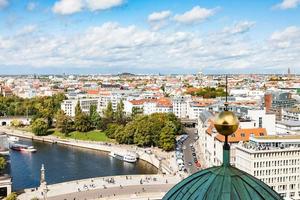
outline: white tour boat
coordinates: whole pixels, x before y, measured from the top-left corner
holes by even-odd
[[[19,137],[13,136],[8,136],[8,141],[11,142],[18,142],[19,141]]]
[[[122,153],[111,151],[109,154],[110,156],[118,159],[121,160],[126,161],[124,162],[135,163],[137,160],[137,155],[133,153],[125,152],[127,153]]]

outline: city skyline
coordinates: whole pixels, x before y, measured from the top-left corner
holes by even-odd
[[[0,0],[0,47],[0,64],[1,74],[90,74],[94,73],[111,74],[126,72],[144,74],[176,74],[197,73],[201,68],[204,73],[262,73],[279,74],[286,73],[289,67],[292,73],[300,73],[300,59],[299,55],[300,43],[299,0],[276,0],[243,2],[241,5],[238,1],[188,1],[183,3],[179,1],[157,1],[117,0],[107,1],[85,0],[60,0],[32,1]]]

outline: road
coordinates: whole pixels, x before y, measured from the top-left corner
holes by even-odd
[[[184,132],[190,136],[183,142],[183,146],[187,147],[183,150],[184,158],[185,165],[187,169],[189,174],[192,174],[198,171],[200,170],[195,166],[194,159],[192,154],[192,150],[191,149],[190,144],[194,144],[195,143],[195,139],[193,138],[197,135],[195,134],[196,128],[184,128]],[[191,164],[193,165],[189,166],[189,162],[193,163]]]

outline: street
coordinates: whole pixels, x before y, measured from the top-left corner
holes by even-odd
[[[190,145],[195,143],[195,139],[196,133],[195,135],[196,128],[184,128],[184,132],[189,136],[183,143],[183,147],[186,147],[183,149],[184,159],[184,163],[189,174],[192,174],[198,171],[199,169],[198,167],[197,169],[195,162],[194,163],[194,158],[192,154],[193,153],[191,148]],[[190,167],[189,162],[193,164]]]

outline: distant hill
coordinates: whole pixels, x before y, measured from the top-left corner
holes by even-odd
[[[125,73],[118,74],[118,76],[135,76],[135,74],[124,72]]]

